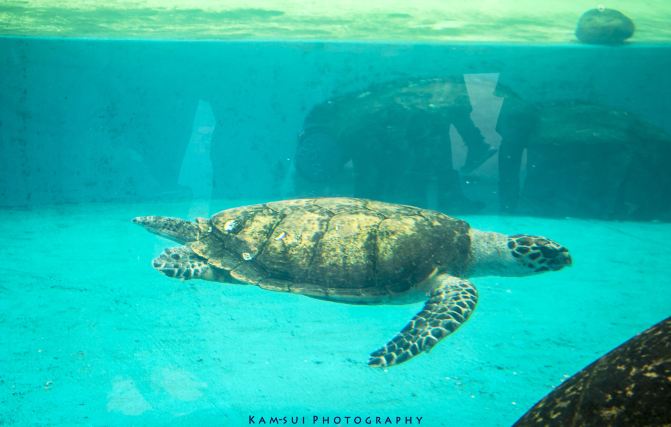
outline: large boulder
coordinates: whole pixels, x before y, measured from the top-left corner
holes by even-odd
[[[671,211],[671,180],[668,173],[668,160],[671,155],[671,137],[663,131],[628,112],[585,102],[572,101],[544,104],[540,109],[540,117],[528,141],[527,174],[522,193],[531,213],[576,216],[642,220],[667,219]]]
[[[426,207],[434,194],[438,205],[462,212],[477,210],[483,206],[467,199],[460,189],[460,177],[453,167],[450,129],[453,125],[470,151],[487,152],[488,147],[480,131],[471,119],[472,108],[467,86],[463,76],[424,78],[398,80],[370,86],[366,89],[334,97],[314,107],[305,118],[304,127],[297,144],[295,156],[295,175],[296,191],[298,196],[327,195],[350,195]]]
[[[628,17],[617,10],[600,7],[586,11],[579,19],[575,33],[577,37],[581,42],[591,44],[603,44],[607,45],[620,44],[633,35],[635,27],[633,21]]]

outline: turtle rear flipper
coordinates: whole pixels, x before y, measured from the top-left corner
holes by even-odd
[[[377,367],[384,367],[404,362],[423,352],[427,352],[441,340],[456,330],[460,325],[466,321],[476,306],[477,300],[477,291],[470,281],[445,274],[441,274],[433,279],[437,283],[424,307],[405,327],[401,332],[382,348],[371,354],[369,365]]]
[[[226,281],[227,275],[225,271],[210,266],[205,259],[197,255],[190,249],[183,246],[165,249],[158,257],[153,260],[153,267],[158,271],[170,277],[186,280],[193,279],[199,279],[217,281]]]

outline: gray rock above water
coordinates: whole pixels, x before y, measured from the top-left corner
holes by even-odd
[[[617,10],[600,7],[595,9],[591,9],[582,14],[578,22],[575,34],[580,41],[584,43],[595,44],[620,44],[633,35],[635,27],[633,21],[628,17]]]

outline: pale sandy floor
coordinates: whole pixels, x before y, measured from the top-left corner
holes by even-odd
[[[207,213],[208,207],[196,204],[114,204],[69,206],[29,211],[0,210],[0,402],[0,420],[5,424],[90,425],[246,425],[248,415],[263,416],[326,416],[422,416],[427,426],[508,426],[546,393],[570,375],[617,344],[671,314],[671,257],[668,250],[671,225],[481,216],[467,218],[477,228],[545,234],[565,244],[573,252],[574,266],[560,272],[525,278],[477,278],[481,299],[476,312],[460,331],[437,346],[432,353],[385,372],[367,367],[367,355],[395,334],[421,306],[348,306],[247,287],[196,281],[183,283],[153,272],[149,261],[169,243],[133,225],[129,219],[138,214],[195,215]],[[229,203],[212,203],[213,209],[225,208]]]
[[[162,0],[115,0],[102,3],[94,0],[63,1],[55,0],[4,0],[0,6],[0,35],[135,38],[219,39],[392,40],[458,42],[473,42],[569,43],[574,40],[573,32],[578,18],[583,12],[599,4],[591,0],[554,1],[514,0],[423,0],[410,2],[403,0],[340,0],[327,2],[312,0],[229,0],[225,1],[205,0],[166,1]],[[632,1],[628,0],[612,0],[604,5],[622,11],[634,20],[637,30],[632,42],[671,42],[671,6],[667,0]]]

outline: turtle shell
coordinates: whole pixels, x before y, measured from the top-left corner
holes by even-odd
[[[669,405],[671,401],[671,316],[629,340],[594,362],[567,380],[541,400],[515,423],[513,427],[536,426],[667,426],[671,424]]]
[[[209,233],[189,246],[198,254],[206,258],[212,266],[228,270],[234,279],[268,289],[299,293],[323,298],[381,296],[405,292],[432,274],[436,268],[457,274],[464,269],[469,253],[470,241],[467,223],[440,213],[413,207],[352,198],[323,198],[290,200],[229,209],[216,214],[208,221]]]

